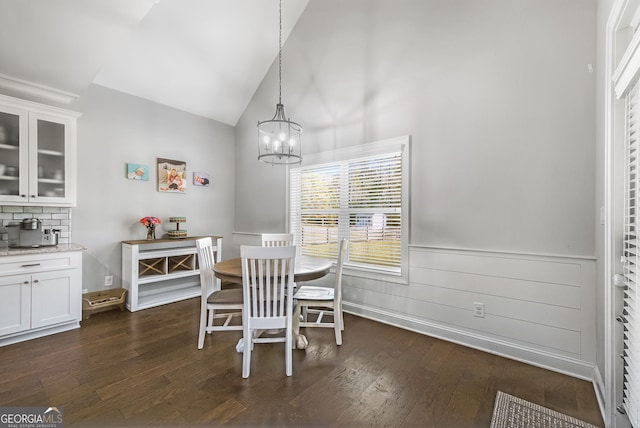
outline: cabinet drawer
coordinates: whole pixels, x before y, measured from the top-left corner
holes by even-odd
[[[58,253],[44,255],[14,256],[0,257],[0,275],[8,275],[28,273],[61,269],[73,268],[78,266],[78,254],[73,252]]]

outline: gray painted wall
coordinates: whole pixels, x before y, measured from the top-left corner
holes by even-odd
[[[191,235],[221,235],[229,238],[233,227],[234,136],[232,127],[98,86],[93,85],[72,108],[83,113],[78,123],[78,205],[73,211],[73,241],[87,246],[83,260],[83,287],[92,290],[103,289],[104,275],[114,275],[114,286],[120,286],[121,268],[121,255],[120,240],[145,239],[146,230],[137,220],[148,215],[161,218],[163,223],[157,232],[157,236],[176,226],[168,223],[168,216],[185,216],[188,222],[180,226]],[[194,187],[191,178],[185,194],[163,193],[157,191],[156,161],[158,157],[186,161],[190,177],[193,171],[208,172],[213,180],[209,187]],[[127,180],[124,166],[129,162],[149,165],[152,174],[149,181]]]
[[[283,50],[283,101],[286,113],[304,126],[303,153],[312,153],[410,134],[413,139],[411,173],[411,243],[430,246],[594,257],[595,74],[588,71],[588,64],[595,64],[596,0],[530,1],[400,0],[392,2],[381,0],[311,0]],[[262,189],[251,198],[236,198],[236,230],[242,233],[285,229],[284,169],[261,165],[256,162],[255,122],[272,117],[277,99],[277,63],[275,63],[236,127],[236,192],[257,187]]]
[[[409,283],[405,284],[347,276],[344,282],[345,308],[351,312],[592,380],[596,359],[596,205],[595,82],[597,4],[595,0],[478,0],[397,0],[311,0],[283,49],[283,101],[287,115],[304,126],[303,153],[314,153],[407,135],[412,135]],[[255,240],[259,232],[286,230],[286,169],[258,164],[255,122],[272,117],[278,97],[277,62],[272,67],[236,127],[236,194],[252,194],[252,198],[236,197],[235,245]],[[473,302],[485,302],[486,318],[473,318]],[[572,281],[563,282],[560,269],[573,268]],[[547,300],[568,290],[571,295],[563,302]],[[570,335],[574,349],[563,349]]]

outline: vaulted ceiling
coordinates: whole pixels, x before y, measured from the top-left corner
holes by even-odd
[[[30,86],[52,88],[65,94],[81,96],[88,86],[93,83],[225,123],[235,125],[278,53],[278,0],[0,0],[0,87]],[[283,43],[305,8],[309,0],[283,0]]]

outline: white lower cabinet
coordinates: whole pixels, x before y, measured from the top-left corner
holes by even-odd
[[[47,335],[79,327],[81,316],[81,252],[62,252],[56,253],[0,257],[0,346]]]
[[[2,302],[2,311],[0,311],[0,336],[3,336],[28,330],[31,324],[31,293],[30,276],[21,276],[16,276],[0,277],[0,302]]]

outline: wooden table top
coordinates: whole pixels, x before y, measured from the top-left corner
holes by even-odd
[[[305,256],[297,256],[295,260],[294,277],[294,282],[302,282],[320,278],[328,274],[332,265],[331,261]],[[233,258],[216,263],[213,269],[217,278],[237,284],[242,284],[242,271],[241,258]]]

